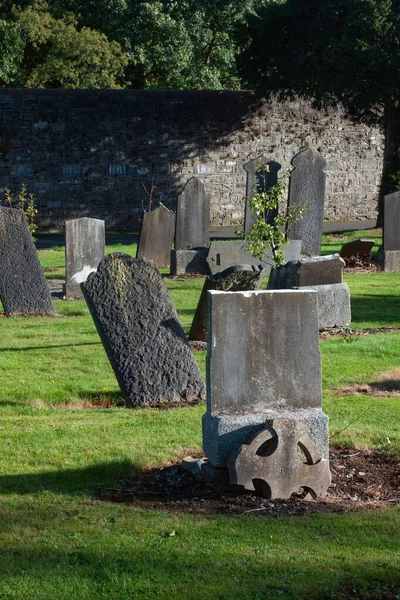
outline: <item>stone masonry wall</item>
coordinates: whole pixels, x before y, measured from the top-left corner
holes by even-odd
[[[355,125],[345,119],[340,109],[326,112],[315,111],[304,101],[260,104],[250,92],[92,90],[56,90],[0,89],[0,200],[6,187],[15,192],[22,181],[37,198],[41,232],[63,230],[64,220],[85,216],[105,219],[107,229],[130,230],[139,228],[143,206],[148,207],[148,191],[155,185],[154,200],[161,200],[170,208],[175,209],[177,196],[188,179],[194,175],[203,179],[211,197],[212,224],[228,226],[243,224],[246,173],[242,165],[261,154],[288,167],[292,156],[301,148],[310,145],[318,149],[327,160],[327,190],[325,219],[341,221],[375,218],[378,189],[383,163],[383,136],[381,130],[364,125]]]

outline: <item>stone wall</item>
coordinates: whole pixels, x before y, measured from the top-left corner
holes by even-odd
[[[383,158],[383,138],[381,130],[364,125],[354,125],[345,119],[341,111],[316,112],[303,101],[261,104],[248,92],[92,90],[56,90],[0,89],[0,199],[6,186],[15,191],[23,181],[37,197],[39,212],[38,218],[41,232],[62,230],[65,219],[87,216],[105,219],[107,229],[133,230],[139,226],[143,206],[148,207],[148,191],[155,185],[154,200],[161,200],[175,210],[177,195],[189,177],[195,175],[202,178],[211,194],[212,225],[240,225],[243,221],[246,173],[243,164],[263,153],[267,159],[275,159],[287,168],[293,155],[302,147],[311,145],[319,150],[327,160],[327,195],[325,216],[326,220],[354,220],[375,218],[377,197]]]

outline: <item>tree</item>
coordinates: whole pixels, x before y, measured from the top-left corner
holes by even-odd
[[[385,186],[393,184],[391,173],[400,170],[400,113],[399,100],[400,78],[400,0],[276,0],[261,8],[257,15],[250,15],[246,25],[241,31],[242,41],[246,46],[239,59],[239,70],[247,85],[264,94],[277,94],[280,99],[288,99],[297,95],[310,99],[313,105],[318,108],[342,104],[350,117],[360,121],[383,125],[385,132],[385,175],[383,179],[382,192],[394,191]]]

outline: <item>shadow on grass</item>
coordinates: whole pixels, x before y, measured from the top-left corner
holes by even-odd
[[[400,296],[384,295],[372,295],[351,296],[351,303],[352,323],[368,322],[380,324],[387,321],[387,327],[391,324],[398,324],[400,320]]]
[[[13,348],[0,348],[0,352],[16,352],[36,350],[52,349],[65,347],[70,348],[74,348],[80,346],[100,345],[102,343],[99,341],[97,342],[88,342],[76,343],[62,344],[54,345],[32,346],[28,346]]]
[[[37,473],[27,473],[15,475],[6,475],[0,476],[0,494],[28,494],[46,492],[59,493],[69,495],[90,495],[95,489],[116,483],[120,478],[129,476],[141,470],[141,467],[127,460],[104,462],[81,468],[67,469]]]

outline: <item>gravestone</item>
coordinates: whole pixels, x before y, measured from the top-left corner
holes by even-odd
[[[156,262],[158,268],[167,267],[170,263],[170,256],[174,238],[175,228],[175,214],[164,206],[161,202],[157,207],[149,211],[143,213],[143,219],[137,253],[137,258],[145,257]]]
[[[246,235],[250,231],[256,220],[257,216],[255,212],[250,209],[249,202],[250,198],[257,192],[258,193],[267,191],[277,183],[278,179],[278,173],[282,165],[272,160],[267,160],[260,156],[245,164],[243,168],[247,171],[246,188],[246,198],[245,211],[244,228]],[[271,223],[278,214],[278,207],[275,211],[271,212],[268,219],[268,223]],[[267,166],[268,172],[263,168],[261,168]]]
[[[346,261],[346,259],[359,259],[363,261],[371,262],[371,252],[373,247],[375,243],[373,240],[365,239],[358,239],[346,243],[342,245],[340,252],[340,257]]]
[[[35,245],[23,211],[19,209],[0,207],[0,298],[6,315],[55,315],[55,309],[46,279],[42,270]]]
[[[306,210],[302,218],[296,223],[291,223],[287,231],[288,239],[302,239],[302,253],[306,255],[319,255],[321,249],[322,227],[324,208],[326,176],[324,170],[326,166],[326,161],[318,151],[308,148],[301,151],[294,156],[291,163],[294,168],[291,174],[289,186],[289,197],[288,204],[289,208],[296,207],[302,203],[306,205]]]
[[[210,236],[210,200],[208,194],[206,194],[203,182],[193,176],[187,183],[183,191],[178,197],[176,220],[175,245],[175,250],[193,250],[201,248],[208,248]]]
[[[258,265],[262,264],[264,268],[264,275],[267,276],[271,268],[275,264],[271,256],[272,253],[266,252],[263,262],[257,259],[246,249],[243,241],[212,241],[208,252],[207,261],[211,274],[216,274],[232,266],[240,264]],[[283,247],[282,250],[286,260],[290,261],[299,260],[301,251],[301,240],[290,240],[289,244]]]
[[[240,291],[255,290],[259,288],[263,271],[262,266],[242,265],[236,265],[214,275],[208,276],[205,280],[189,334],[189,340],[206,341],[207,337],[207,292],[211,290],[236,291]]]
[[[395,192],[385,196],[384,201],[384,214],[383,237],[383,246],[379,249],[378,256],[378,260],[385,272],[396,272],[400,271],[400,192]]]
[[[314,257],[303,257],[296,261],[292,261],[271,270],[268,285],[268,289],[289,289],[293,287],[305,287],[315,285],[340,284],[343,280],[343,274],[344,260],[337,254]]]
[[[82,284],[83,293],[128,407],[134,407],[163,402],[193,401],[204,397],[204,384],[201,374],[163,280],[153,261],[144,258],[136,259],[122,253],[115,253],[105,257],[101,262],[96,273],[90,274],[86,282]]]
[[[66,275],[65,296],[68,298],[83,298],[80,284],[85,281],[90,273],[96,270],[105,253],[105,224],[103,220],[84,217],[78,219],[68,220],[65,224],[65,243],[66,265]]]
[[[307,289],[311,289],[316,291],[318,295],[318,307],[319,329],[328,329],[332,328],[345,327],[349,325],[351,321],[351,310],[350,289],[346,283],[337,284],[308,286]]]
[[[205,275],[209,275],[209,269],[206,261],[208,253],[208,248],[202,248],[197,250],[177,250],[173,249],[171,252],[170,265],[170,271],[171,275],[198,274]]]
[[[209,462],[213,467],[226,468],[229,458],[239,445],[247,443],[251,437],[272,424],[274,419],[292,419],[307,424],[309,436],[323,459],[328,459],[328,421],[321,408],[322,396],[320,352],[319,348],[317,292],[306,289],[292,290],[233,292],[209,291],[208,296],[207,408],[203,420],[203,447]]]

